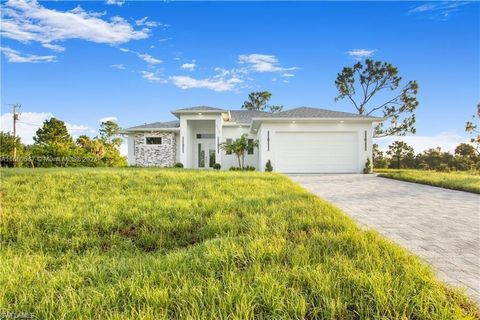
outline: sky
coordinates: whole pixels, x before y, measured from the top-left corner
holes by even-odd
[[[480,100],[480,3],[459,1],[413,2],[165,2],[141,2],[116,0],[81,2],[70,1],[44,2],[20,0],[1,1],[1,131],[12,131],[11,103],[22,104],[18,133],[24,143],[32,143],[32,137],[43,121],[53,116],[65,121],[72,136],[83,134],[96,136],[101,121],[111,119],[126,127],[152,122],[174,120],[171,110],[200,105],[214,106],[229,109],[239,109],[249,92],[266,90],[272,93],[271,104],[283,105],[285,110],[301,106],[310,106],[354,113],[354,107],[346,100],[334,101],[338,93],[334,83],[337,72],[367,58],[389,62],[397,67],[404,82],[415,79],[419,84],[416,134],[403,137],[388,137],[376,141],[383,148],[395,140],[404,139],[418,152],[438,146],[451,152],[458,143],[469,141],[469,134],[464,132],[465,122],[471,119]]]

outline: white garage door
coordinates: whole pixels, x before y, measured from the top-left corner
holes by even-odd
[[[358,156],[358,141],[356,132],[276,132],[275,137],[275,147],[276,171],[290,173],[346,173],[357,172]]]

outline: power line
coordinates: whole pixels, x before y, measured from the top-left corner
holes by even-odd
[[[41,127],[43,124],[30,123],[19,121],[17,122],[19,123],[33,126],[37,126]]]

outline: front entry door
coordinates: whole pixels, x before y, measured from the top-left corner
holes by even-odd
[[[197,140],[196,147],[196,160],[197,168],[212,168],[214,163],[216,162],[216,156],[215,145],[214,141],[207,141]]]

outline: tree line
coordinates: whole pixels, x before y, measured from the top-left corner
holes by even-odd
[[[101,123],[98,136],[91,138],[85,135],[80,136],[74,140],[68,131],[65,122],[53,117],[44,122],[41,128],[36,131],[36,135],[33,137],[34,143],[30,145],[26,145],[22,143],[19,137],[15,137],[9,132],[0,131],[0,166],[41,167],[91,166],[123,166],[127,165],[125,157],[122,157],[119,150],[122,140],[120,136],[120,127],[113,121],[106,121]],[[12,155],[15,146],[17,151],[15,159]]]
[[[381,151],[376,143],[373,146],[373,168],[413,169],[430,170],[444,171],[447,172],[453,170],[464,171],[473,170],[480,171],[480,155],[476,148],[470,144],[464,143],[460,143],[455,149],[453,154],[449,152],[442,151],[440,147],[427,149],[421,153],[416,154],[413,148],[403,141],[395,141],[389,146],[386,152]]]

